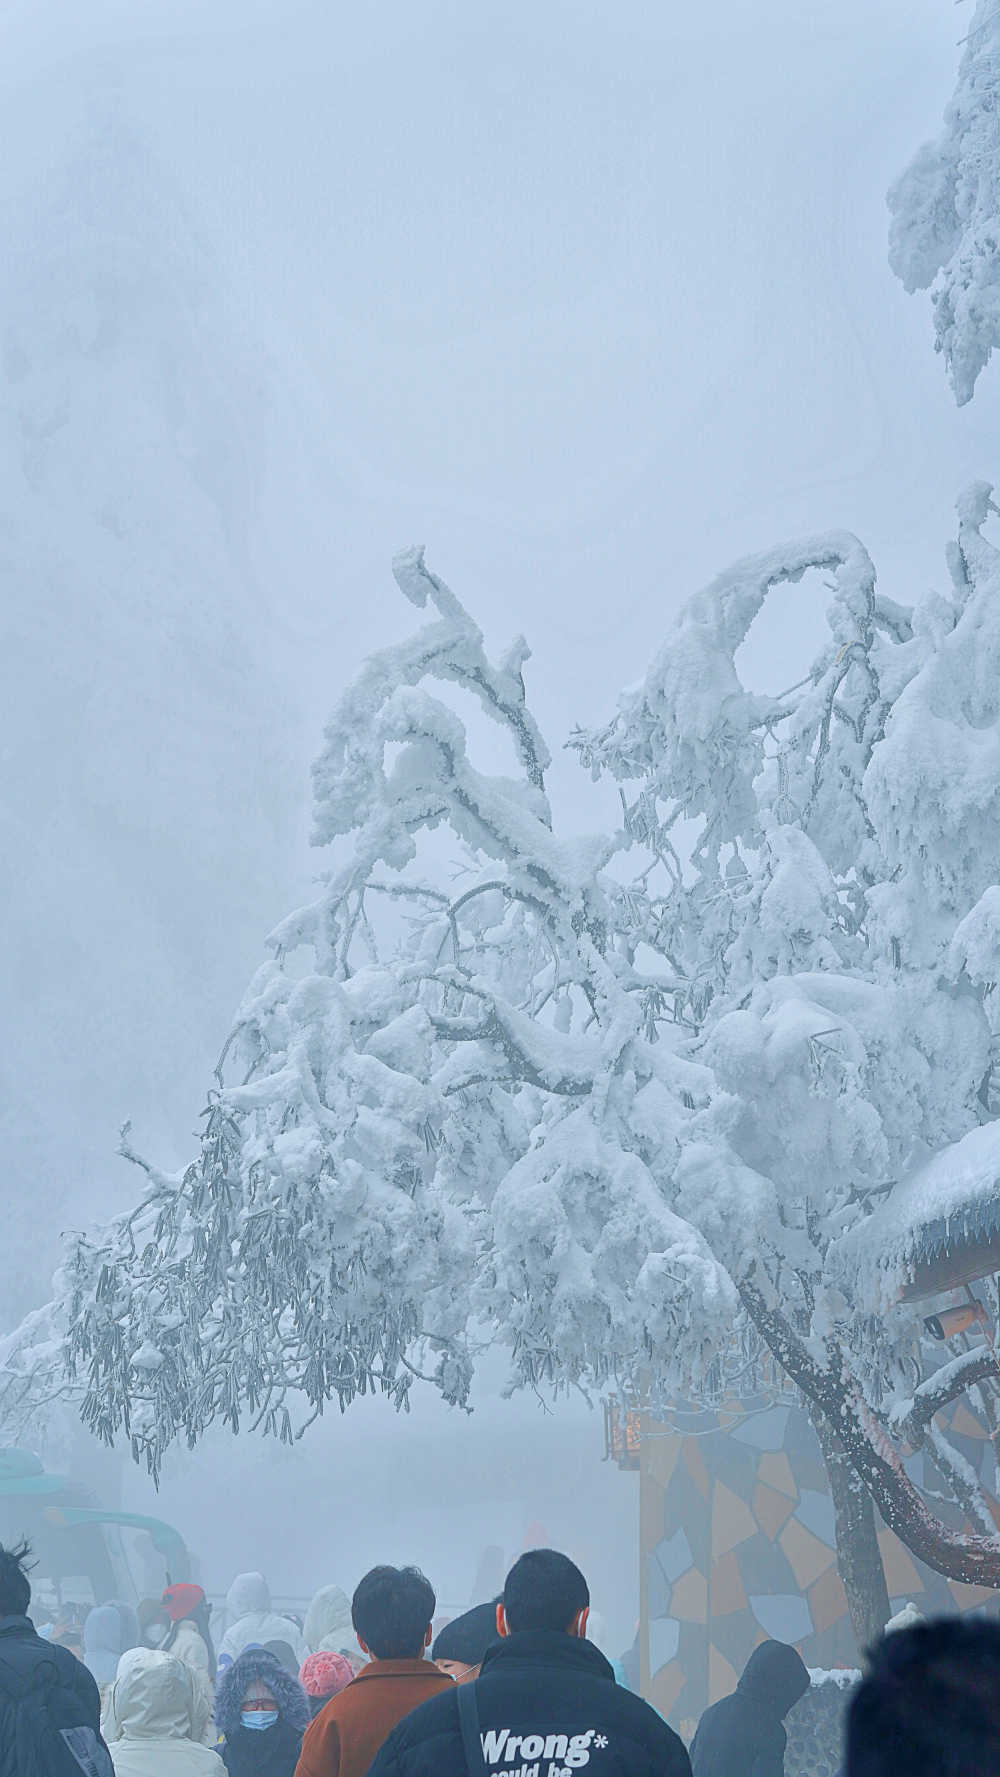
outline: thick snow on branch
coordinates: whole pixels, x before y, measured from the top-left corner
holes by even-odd
[[[996,229],[1000,206],[1000,155],[996,127],[996,98],[1000,73],[1000,7],[995,0],[979,0],[966,35],[955,93],[945,112],[943,133],[934,141],[923,145],[890,191],[890,265],[909,293],[931,287],[936,349],[943,354],[950,382],[959,405],[971,400],[978,377],[1000,339],[1000,240]]]
[[[924,1431],[919,1316],[896,1303],[909,1216],[973,1145],[992,1141],[1000,839],[996,808],[1000,610],[997,554],[983,535],[990,491],[979,486],[962,498],[950,593],[912,607],[879,594],[870,557],[852,536],[826,535],[740,562],[684,607],[646,678],[603,728],[572,737],[584,765],[620,783],[622,830],[573,840],[555,833],[543,783],[548,751],[526,706],[521,640],[494,665],[477,626],[415,550],[396,560],[400,590],[435,619],[369,662],[333,712],[315,774],[317,844],[337,838],[341,860],[316,900],[284,922],[248,990],[210,1092],[200,1155],[178,1179],[146,1166],[137,1210],[71,1246],[55,1308],[66,1370],[101,1436],[126,1434],[155,1471],[173,1438],[195,1443],[215,1420],[296,1435],[303,1417],[376,1387],[404,1406],[414,1376],[430,1376],[453,1403],[466,1402],[479,1340],[506,1344],[515,1385],[617,1385],[661,1397],[713,1389],[735,1341],[761,1339],[828,1416],[879,1499],[940,1563],[948,1549],[910,1488],[896,1447],[904,1420]],[[776,698],[743,687],[735,654],[772,587],[819,569],[827,578],[829,639],[801,683]],[[450,687],[472,694],[513,742],[520,775],[506,778],[477,769]],[[458,872],[441,869],[440,830],[449,832]],[[993,1558],[977,1543],[962,1572]]]

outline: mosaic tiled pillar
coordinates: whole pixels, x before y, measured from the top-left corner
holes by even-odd
[[[680,1732],[691,1735],[706,1704],[731,1692],[753,1647],[768,1637],[796,1644],[809,1667],[854,1667],[858,1657],[836,1561],[834,1513],[821,1452],[806,1413],[797,1406],[766,1404],[684,1416],[685,1431],[644,1420],[641,1461],[643,1692]],[[888,1530],[878,1533],[893,1610],[911,1600],[926,1614],[998,1601],[994,1591],[950,1582],[920,1565]],[[993,1448],[979,1423],[963,1404],[954,1413],[948,1434],[993,1491]],[[925,1454],[910,1460],[911,1477],[920,1486],[945,1491]]]

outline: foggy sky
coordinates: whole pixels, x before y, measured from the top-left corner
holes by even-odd
[[[529,692],[554,748],[557,813],[568,828],[594,825],[609,805],[559,748],[571,725],[607,716],[619,686],[639,678],[677,604],[740,554],[819,529],[852,528],[865,540],[888,594],[909,600],[946,581],[942,555],[959,486],[994,473],[998,370],[987,370],[973,405],[957,411],[932,348],[928,301],[907,298],[886,267],[884,189],[937,124],[951,89],[967,12],[941,0],[691,5],[565,0],[332,6],[319,0],[18,1],[1,10],[4,377],[0,546],[3,598],[5,1033],[0,1060],[10,1228],[1,1322],[42,1299],[63,1226],[129,1202],[136,1182],[114,1152],[118,1124],[132,1117],[135,1143],[168,1168],[188,1158],[210,1069],[270,927],[310,890],[308,771],[330,703],[368,649],[413,626],[388,572],[393,550],[417,541],[500,646],[527,632]],[[804,587],[762,617],[751,664],[767,690],[795,679],[820,630]]]

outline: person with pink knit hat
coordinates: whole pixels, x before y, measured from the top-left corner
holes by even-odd
[[[345,1655],[331,1651],[320,1651],[310,1655],[301,1666],[300,1681],[309,1699],[313,1719],[317,1716],[331,1699],[347,1687],[355,1677],[355,1671],[350,1661]]]

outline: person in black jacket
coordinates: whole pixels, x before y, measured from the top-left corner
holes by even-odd
[[[300,1754],[304,1731],[312,1719],[308,1698],[297,1677],[287,1672],[275,1656],[261,1646],[249,1645],[221,1675],[216,1689],[215,1722],[225,1739],[220,1753],[230,1777],[294,1777]]]
[[[690,1751],[694,1777],[783,1777],[786,1734],[782,1719],[811,1686],[808,1671],[795,1648],[777,1641],[765,1641],[753,1650],[735,1692],[708,1708],[702,1716]]]
[[[1000,1770],[1000,1624],[993,1620],[972,1616],[939,1618],[887,1634],[866,1652],[867,1673],[852,1698],[848,1717],[846,1777],[991,1777]]]
[[[113,1777],[112,1762],[100,1734],[100,1696],[96,1681],[86,1666],[67,1649],[40,1638],[27,1614],[32,1597],[26,1569],[30,1551],[26,1545],[7,1550],[0,1544],[0,1777],[22,1777],[31,1769],[60,1772],[78,1767],[90,1777]]]
[[[552,1550],[533,1550],[522,1556],[508,1575],[497,1613],[498,1643],[486,1649],[479,1679],[432,1698],[399,1723],[385,1742],[368,1777],[498,1777],[652,1777],[690,1777],[690,1763],[682,1741],[644,1701],[616,1685],[609,1661],[585,1639],[590,1599],[585,1577],[567,1557]],[[472,1726],[467,1716],[463,1740],[463,1713],[472,1708]]]

